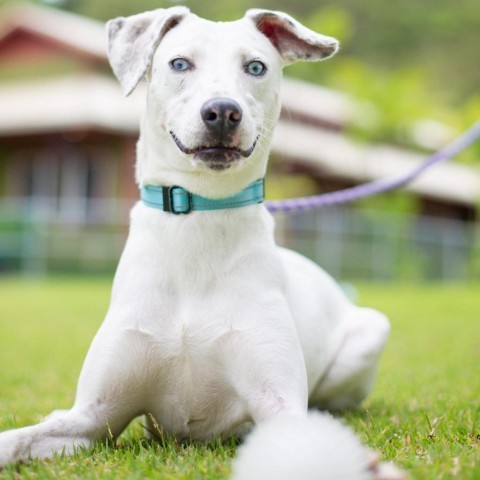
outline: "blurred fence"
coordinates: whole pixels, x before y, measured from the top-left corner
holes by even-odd
[[[448,281],[480,279],[480,232],[477,224],[454,220],[383,211],[367,211],[349,208],[335,208],[331,207],[312,213],[293,214],[277,216],[277,234],[279,243],[302,253],[315,261],[336,278],[343,280],[362,279],[372,281],[409,280]]]
[[[480,233],[477,225],[465,222],[380,211],[361,211],[357,209],[330,207],[314,212],[276,215],[278,242],[302,253],[316,261],[338,280],[366,280],[381,281],[418,279],[442,281],[480,279]],[[0,272],[19,271],[28,274],[41,274],[57,272],[114,272],[128,232],[128,211],[132,204],[114,199],[71,199],[59,206],[54,199],[46,197],[31,199],[8,199],[0,201]]]
[[[19,271],[26,274],[42,274],[58,272],[78,273],[83,272],[93,273],[114,271],[125,242],[128,231],[128,212],[134,202],[122,201],[115,198],[107,199],[63,198],[61,202],[55,197],[37,197],[17,198],[0,200],[0,272]]]

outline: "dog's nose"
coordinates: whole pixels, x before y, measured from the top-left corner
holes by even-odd
[[[242,119],[242,110],[239,104],[233,99],[219,97],[211,99],[204,103],[201,109],[201,117],[208,129],[217,136],[222,137],[233,133],[239,125]]]

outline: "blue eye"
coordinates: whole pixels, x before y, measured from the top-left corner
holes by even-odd
[[[186,71],[192,68],[192,66],[189,61],[183,58],[175,58],[170,62],[171,68],[175,70],[181,72]]]
[[[256,60],[251,62],[246,65],[246,72],[253,76],[261,76],[266,73],[267,68],[265,64],[259,61]]]

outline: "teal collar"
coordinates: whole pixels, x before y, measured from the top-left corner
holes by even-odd
[[[264,198],[264,179],[259,179],[234,196],[217,199],[209,199],[189,192],[182,187],[178,186],[161,186],[147,185],[141,188],[141,198],[144,204],[150,207],[177,214],[187,214],[193,211],[229,209],[242,207],[263,202]]]

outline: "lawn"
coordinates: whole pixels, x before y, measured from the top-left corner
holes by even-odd
[[[389,315],[393,326],[391,340],[384,356],[376,389],[362,410],[342,415],[368,445],[380,451],[385,458],[394,460],[409,472],[412,479],[439,479],[480,480],[480,286],[360,285],[358,289],[360,303],[376,307]],[[36,422],[54,408],[67,408],[71,405],[80,368],[90,341],[100,323],[108,305],[110,279],[53,279],[42,281],[0,278],[0,430]],[[88,454],[80,452],[75,456],[8,468],[0,473],[0,478],[68,478],[97,479],[116,478],[141,479],[145,478],[178,479],[226,479],[230,470],[230,459],[235,449],[233,444],[180,445],[168,440],[162,445],[143,440],[140,420],[133,423],[116,444],[99,444]]]

